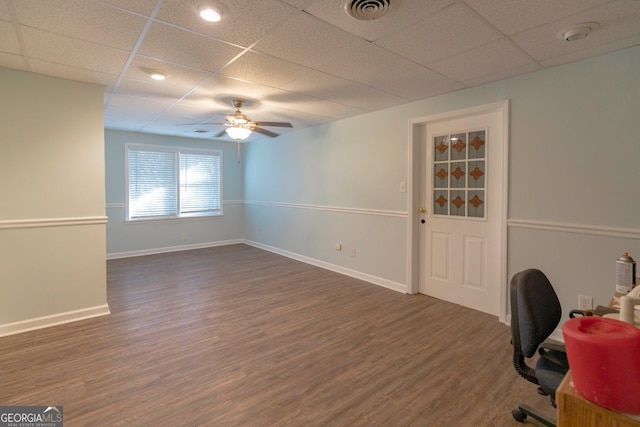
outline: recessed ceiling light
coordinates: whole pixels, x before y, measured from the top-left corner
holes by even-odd
[[[219,22],[222,18],[222,10],[219,8],[210,4],[206,4],[199,6],[198,10],[201,18],[209,22]]]
[[[584,23],[562,30],[555,35],[562,40],[569,41],[574,41],[579,40],[585,38],[594,30],[598,28],[599,24],[594,22],[587,22],[589,23]]]
[[[167,78],[167,74],[161,71],[157,70],[152,70],[148,71],[148,73],[151,78],[158,81],[161,81]]]

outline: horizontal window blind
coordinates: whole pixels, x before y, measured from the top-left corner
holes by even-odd
[[[219,156],[185,153],[181,153],[180,158],[180,214],[195,213],[202,213],[207,212],[214,213],[220,211],[220,160]]]
[[[193,216],[220,215],[222,211],[221,206],[221,157],[219,152],[184,151],[163,147],[141,146],[127,146],[128,170],[127,174],[128,184],[127,211],[129,220],[160,219]]]
[[[150,217],[160,217],[175,216],[177,212],[178,201],[177,188],[177,170],[176,165],[177,153],[170,152],[130,149],[128,154],[129,160],[129,219],[136,219]]]

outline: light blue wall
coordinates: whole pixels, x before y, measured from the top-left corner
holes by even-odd
[[[407,254],[406,217],[394,216],[393,212],[407,213],[408,194],[397,191],[400,181],[408,181],[408,123],[412,118],[510,99],[509,220],[508,278],[523,268],[538,267],[546,271],[556,287],[565,310],[575,307],[578,293],[594,296],[596,304],[606,304],[614,288],[615,259],[625,250],[640,259],[640,203],[638,188],[640,182],[640,46],[607,55],[336,122],[248,144],[245,169],[246,235],[249,240],[401,284],[407,284]],[[340,242],[347,246],[347,250],[335,251],[334,244]],[[580,224],[578,231],[557,224]],[[349,250],[356,247],[356,258],[351,258]],[[530,228],[538,222],[542,223],[542,229]]]
[[[261,244],[325,262],[341,268],[363,273],[385,281],[387,286],[400,289],[406,284],[406,193],[399,192],[400,181],[407,181],[407,121],[401,111],[396,109],[375,115],[367,115],[286,134],[277,138],[248,144],[245,172],[245,216],[247,220],[245,231],[248,239]],[[335,244],[343,245],[342,251],[336,251]],[[291,203],[298,206],[288,207],[281,203]],[[357,256],[350,256],[353,248]]]
[[[243,217],[244,179],[242,171],[242,163],[238,163],[236,145],[231,143],[198,139],[173,137],[140,133],[105,130],[106,183],[107,231],[107,256],[111,258],[125,256],[214,245],[235,241],[244,237]],[[125,162],[125,147],[126,143],[134,143],[217,150],[222,150],[223,192],[223,216],[219,217],[177,219],[160,221],[125,222],[125,199],[126,195]],[[182,239],[185,232],[187,239]]]

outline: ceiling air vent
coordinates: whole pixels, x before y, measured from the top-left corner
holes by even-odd
[[[390,10],[392,0],[343,0],[343,6],[346,13],[353,18],[364,21],[373,20],[383,17]],[[399,0],[395,0],[395,4]]]

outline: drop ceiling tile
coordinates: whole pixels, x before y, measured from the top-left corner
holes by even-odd
[[[25,48],[30,58],[38,59],[82,69],[102,72],[108,74],[119,75],[128,57],[126,52],[105,46],[96,44],[27,27],[21,27]]]
[[[131,96],[139,97],[173,103],[177,102],[181,98],[187,93],[187,89],[179,88],[167,85],[163,85],[162,82],[145,82],[137,80],[126,79],[122,79],[117,89],[117,94],[124,94]]]
[[[235,99],[258,102],[274,93],[277,89],[267,86],[260,85],[219,75],[217,75],[208,80],[194,91],[188,95],[187,100],[191,101],[208,100],[218,107],[218,111],[228,112],[233,109],[232,101]],[[245,104],[249,105],[250,101]]]
[[[172,127],[179,126],[178,131],[191,130],[197,128],[212,129],[216,129],[216,124],[219,123],[224,122],[225,115],[221,114],[215,115],[204,115],[201,110],[192,110],[196,115],[191,115],[189,110],[175,106],[169,110],[165,111],[158,121],[158,124],[161,124],[166,127]],[[199,126],[200,123],[204,123],[203,125]]]
[[[573,54],[582,50],[587,50],[619,40],[633,37],[640,34],[640,14],[636,8],[638,0],[618,0],[573,16],[559,20],[510,37],[514,42],[535,59],[540,61],[555,57]],[[598,22],[600,26],[586,38],[569,42],[557,37],[557,33],[578,24],[586,22]]]
[[[252,49],[311,68],[317,68],[326,61],[326,54],[336,50],[336,46],[342,46],[345,40],[355,37],[318,19],[300,12],[287,21],[286,26],[280,26],[272,32],[263,37]]]
[[[197,120],[190,120],[185,123],[199,122],[207,120],[211,117],[219,115],[225,115],[233,112],[233,107],[230,103],[226,106],[223,102],[215,100],[215,95],[208,95],[195,91],[180,100],[169,109],[166,113],[189,116]]]
[[[502,39],[486,45],[443,60],[430,65],[431,68],[450,78],[460,82],[475,79],[535,63],[534,61],[507,39]]]
[[[10,12],[9,6],[8,2],[0,2],[0,20],[4,20],[11,21],[13,22],[13,18]]]
[[[493,27],[487,24],[485,20],[463,3],[456,3],[427,18],[423,21],[408,27],[404,30],[378,40],[376,44],[418,63],[424,65],[446,58],[483,45],[502,37],[502,34]]]
[[[268,55],[260,53],[248,51],[229,65],[225,66],[219,73],[223,75],[259,84],[277,87],[289,82],[310,71],[308,68]]]
[[[167,78],[157,84],[181,88],[190,89],[198,85],[211,76],[211,73],[158,60],[140,55],[136,55],[128,67],[124,77],[128,79],[137,80],[147,82],[155,82],[149,77],[148,70],[158,70],[167,74]]]
[[[251,45],[284,19],[291,13],[296,9],[277,0],[225,1],[219,2],[223,9],[223,19],[216,23],[210,23],[201,19],[198,14],[199,2],[186,2],[182,0],[165,0],[162,7],[157,16],[158,20],[177,25],[217,39],[247,47]]]
[[[288,91],[299,93],[318,98],[330,98],[331,96],[340,94],[346,88],[353,86],[355,87],[360,86],[360,84],[325,73],[313,70],[280,87]]]
[[[496,73],[471,78],[462,82],[465,86],[470,87],[505,79],[512,77],[529,73],[535,71],[540,70],[541,66],[536,63],[529,63],[522,66],[503,70]]]
[[[118,75],[113,74],[109,74],[93,70],[89,70],[60,64],[36,59],[29,59],[30,70],[36,73],[54,76],[67,79],[99,85],[105,87],[111,87],[116,83]]]
[[[292,92],[279,89],[276,89],[260,99],[260,107],[268,107],[269,110],[280,109],[297,110],[308,104],[317,100],[317,98],[304,94],[296,92]]]
[[[345,35],[339,41],[340,49],[327,49],[323,54],[325,60],[317,69],[329,74],[360,83],[366,83],[374,79],[376,74],[384,74],[391,73],[410,62],[378,46],[372,44],[362,39],[349,35]]]
[[[609,2],[611,0],[538,0],[534,1],[526,0],[492,1],[482,0],[463,0],[505,35],[510,35],[548,23],[561,18],[576,14],[587,9]]]
[[[580,50],[563,55],[554,57],[540,61],[541,64],[546,67],[552,67],[604,54],[629,47],[633,46],[640,45],[640,34],[629,38],[621,39],[608,43],[598,45],[594,47]]]
[[[341,92],[331,96],[327,99],[340,103],[362,109],[369,112],[379,110],[406,103],[409,100],[363,85],[352,85],[343,88]]]
[[[301,8],[305,5],[310,3],[314,0],[282,0],[283,2],[288,4],[297,8]]]
[[[242,112],[248,115],[252,121],[257,122],[275,121],[278,122],[289,122],[287,114],[293,111],[273,106],[268,106],[262,103],[251,107],[242,107]],[[277,131],[276,127],[266,127],[271,130]]]
[[[0,67],[21,70],[26,72],[26,65],[22,56],[14,54],[0,52]]]
[[[139,54],[177,64],[181,64],[190,67],[213,72],[221,68],[234,57],[243,51],[241,49],[233,46],[210,38],[163,24],[153,23],[138,52]]]
[[[408,26],[426,20],[441,9],[453,3],[453,0],[433,0],[429,1],[419,0],[404,0],[400,2],[392,2],[391,7],[386,15],[375,20],[363,21],[355,19],[348,15],[343,8],[343,0],[323,0],[314,2],[304,8],[306,12],[348,32],[369,41],[374,41],[390,34],[404,32]]]
[[[54,0],[50,1],[32,0],[21,0],[13,2],[19,23],[23,25],[111,47],[127,50],[132,50],[147,20],[139,16],[93,1]]]
[[[107,3],[123,9],[130,10],[142,14],[146,16],[150,16],[153,11],[154,7],[156,6],[157,0],[137,0],[133,1],[129,0],[100,0],[104,3]]]
[[[295,93],[304,94],[316,98],[322,98],[365,111],[372,111],[377,107],[384,108],[405,103],[407,100],[362,84],[330,75],[319,71],[312,71],[312,72],[287,85],[282,88]],[[370,97],[369,103],[365,100]]]
[[[141,127],[152,121],[159,116],[171,105],[171,101],[166,100],[150,99],[115,94],[110,97],[110,102],[105,108],[105,123],[112,123],[116,122],[120,125],[127,126],[127,125]]]
[[[0,52],[10,53],[17,54],[21,54],[20,46],[14,29],[14,25],[10,22],[0,20]]]
[[[341,119],[363,114],[367,111],[358,108],[345,105],[330,101],[318,99],[301,106],[299,110],[316,115],[333,119]]]
[[[199,128],[200,132],[196,132],[194,126],[187,126],[182,124],[193,122],[193,118],[175,116],[171,117],[164,114],[158,119],[146,123],[142,129],[143,132],[152,131],[160,132],[165,134],[174,135],[181,135],[198,138],[210,138],[219,131],[218,127]],[[175,124],[173,120],[179,120]]]
[[[404,98],[414,100],[423,98],[446,87],[459,88],[454,82],[434,72],[378,46],[359,39],[353,39],[348,43],[342,43],[342,49],[327,55],[329,60],[318,69],[326,73],[357,82],[385,91]]]
[[[139,131],[150,119],[150,114],[148,117],[143,115],[139,116],[138,112],[133,113],[129,110],[111,106],[104,109],[104,118],[105,128],[132,131]]]
[[[375,75],[371,81],[366,84],[373,87],[402,97],[411,100],[418,100],[446,92],[460,89],[464,87],[460,83],[443,76],[431,70],[413,63],[408,63],[393,72],[391,77],[387,76]]]

